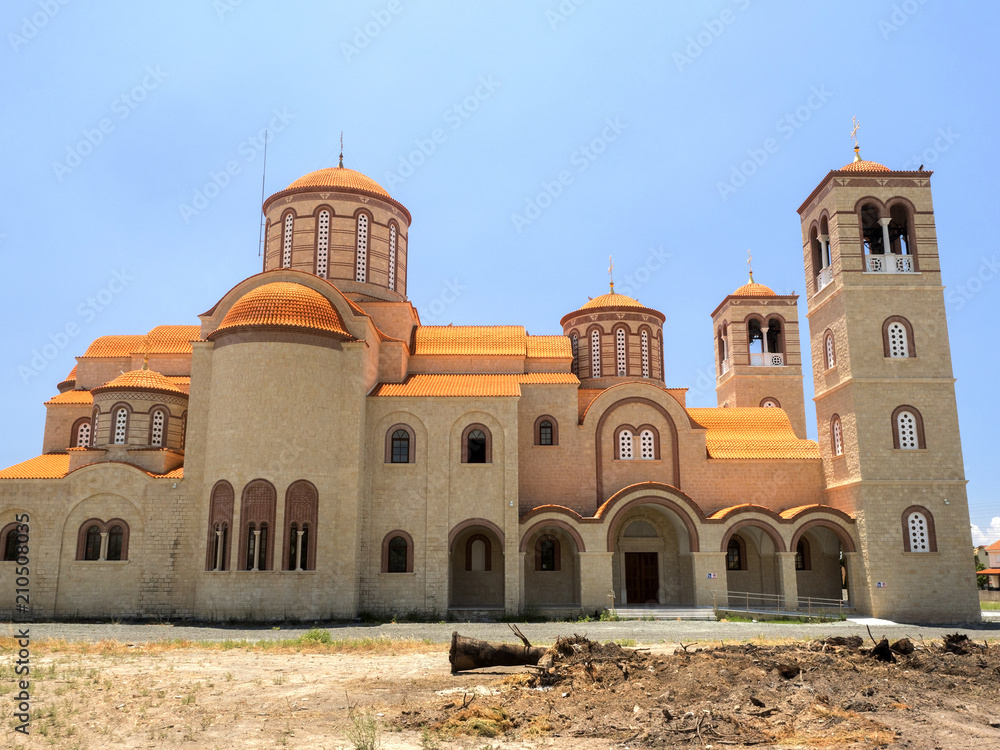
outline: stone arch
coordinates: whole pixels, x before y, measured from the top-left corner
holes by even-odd
[[[783,552],[787,551],[785,543],[777,529],[767,522],[757,519],[747,519],[737,522],[729,527],[723,537],[719,550],[725,554],[728,544],[730,538],[741,529],[747,527],[753,527],[761,529],[771,540],[777,552]]]

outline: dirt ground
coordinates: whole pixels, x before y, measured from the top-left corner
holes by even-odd
[[[554,673],[522,668],[503,668],[451,675],[446,645],[415,642],[322,643],[261,647],[195,644],[149,644],[37,642],[32,644],[31,737],[15,733],[10,708],[14,695],[13,642],[0,638],[0,704],[5,706],[0,746],[74,748],[353,748],[349,733],[380,727],[383,748],[576,749],[662,747],[725,748],[890,748],[958,750],[1000,747],[1000,645],[966,645],[967,654],[946,653],[940,640],[913,643],[916,649],[893,664],[878,662],[855,645],[826,647],[815,643],[666,646],[637,651],[612,644],[564,641]]]

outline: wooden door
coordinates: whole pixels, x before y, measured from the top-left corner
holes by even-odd
[[[625,552],[625,571],[627,604],[658,603],[659,576],[658,567],[658,554],[654,552],[639,552],[633,553]]]

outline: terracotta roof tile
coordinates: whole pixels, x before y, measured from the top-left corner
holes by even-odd
[[[812,508],[827,507],[829,506],[822,506],[819,504],[810,504],[791,508],[790,508],[780,512],[780,516],[785,519],[790,519],[807,509]]]
[[[82,356],[87,357],[116,357],[121,358],[130,357],[133,352],[142,351],[145,337],[141,335],[110,335],[100,337],[93,341]]]
[[[402,383],[396,384],[384,383],[377,385],[370,395],[380,397],[520,397],[522,384],[551,385],[579,385],[579,380],[571,373],[528,373],[526,374],[425,374],[411,375]]]
[[[200,327],[196,325],[156,326],[145,335],[112,335],[100,337],[90,344],[83,357],[105,357],[124,358],[145,352],[147,347],[150,354],[161,354],[192,353],[190,341],[200,339]],[[76,369],[75,367],[67,379],[75,377]]]
[[[977,570],[977,575],[1000,575],[1000,569],[994,568],[990,568],[978,571]]]
[[[94,389],[92,393],[101,393],[107,391],[126,389],[127,390],[150,390],[187,395],[185,391],[180,389],[160,373],[146,369],[140,369],[127,372],[122,374],[110,381]]]
[[[71,381],[76,379],[78,365],[74,365],[72,369],[65,379],[67,381]]]
[[[464,355],[487,356],[526,356],[526,332],[524,326],[420,326],[415,330],[414,355]]]
[[[59,394],[45,402],[45,405],[71,404],[76,405],[88,405],[93,403],[93,397],[91,392],[86,390],[70,390]]]
[[[985,547],[986,551],[1000,551],[1000,540],[999,540]]]
[[[707,428],[706,441],[709,457],[724,459],[820,459],[819,448],[815,441],[799,439],[795,435],[787,415],[781,408],[746,407],[742,408],[688,408],[687,412],[697,423]]]
[[[739,504],[720,509],[708,516],[709,519],[717,520],[723,518],[733,512],[740,509],[763,509],[766,513],[769,509],[762,505],[751,503],[743,503]]]
[[[161,475],[153,475],[161,478],[178,479],[183,478],[184,472],[183,465],[171,471]]]
[[[773,290],[765,285],[753,282],[750,282],[738,288],[732,292],[730,296],[739,297],[773,297],[777,296]]]
[[[286,189],[288,190],[307,187],[342,188],[358,190],[387,198],[390,197],[386,190],[375,181],[363,174],[354,170],[342,167],[335,167],[316,170],[301,177],[292,182]]]
[[[526,339],[526,353],[527,357],[546,358],[572,358],[572,349],[570,339],[563,335],[528,335]]]
[[[639,301],[629,296],[615,293],[609,293],[590,300],[579,309],[601,308],[608,307],[627,307],[640,308],[644,307]]]
[[[0,471],[0,479],[49,479],[60,478],[66,475],[69,470],[70,458],[69,454],[44,454],[7,468]]]
[[[301,284],[289,282],[272,282],[253,289],[237,300],[226,314],[218,328],[209,337],[226,330],[244,326],[274,326],[311,329],[335,333],[348,338],[353,338],[345,328],[339,314],[326,297],[314,290]]]
[[[840,168],[840,171],[863,172],[887,172],[892,171],[887,167],[879,163],[871,161],[860,160],[854,161]]]

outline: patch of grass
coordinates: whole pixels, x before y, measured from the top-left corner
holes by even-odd
[[[1000,601],[981,601],[981,610],[1000,610]]]
[[[334,640],[328,629],[312,628],[296,640],[303,644],[321,644],[328,645],[332,644]]]
[[[381,747],[381,725],[375,714],[370,708],[362,710],[356,709],[351,709],[350,716],[351,725],[346,732],[347,738],[354,746],[355,750],[376,750]]]
[[[637,644],[637,640],[630,638],[622,638],[620,639],[615,639],[614,643],[620,646],[625,647],[635,647]]]
[[[815,615],[811,617],[805,616],[770,615],[766,613],[748,614],[719,609],[716,614],[718,621],[749,623],[755,622],[759,623],[763,622],[781,624],[807,624],[814,623],[818,620],[829,621],[846,621],[846,615],[826,616]]]
[[[606,621],[614,621],[616,622],[621,620],[616,611],[606,609],[601,612],[599,620],[603,622]]]

